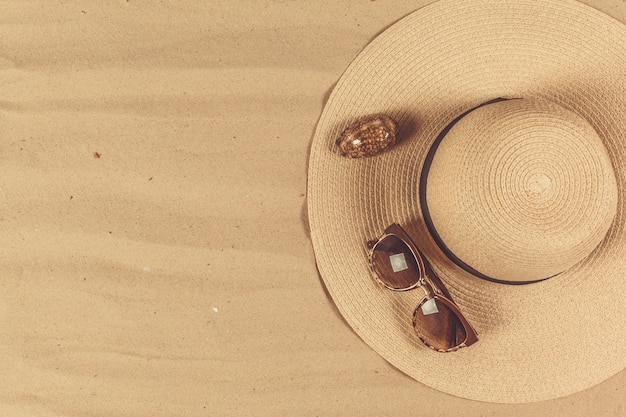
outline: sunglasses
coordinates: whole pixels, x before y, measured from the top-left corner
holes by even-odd
[[[451,352],[474,344],[478,339],[477,334],[453,301],[450,294],[432,268],[400,225],[392,223],[379,239],[368,242],[370,266],[379,282],[388,289],[394,291],[406,291],[421,287],[425,294],[414,310],[412,322],[417,335],[424,344],[439,352]]]

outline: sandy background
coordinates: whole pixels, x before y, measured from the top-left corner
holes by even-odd
[[[327,416],[336,415],[455,416],[626,416],[626,371],[578,395],[542,403],[503,405],[467,401],[424,387],[390,366],[355,335],[338,314],[317,273],[306,221],[306,184],[308,148],[326,96],[351,60],[379,31],[431,0],[296,1],[81,1],[0,1],[0,416]],[[626,23],[626,3],[622,0],[587,0],[589,4]]]

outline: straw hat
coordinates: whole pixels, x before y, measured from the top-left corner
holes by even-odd
[[[311,235],[320,274],[340,312],[364,342],[399,369],[424,384],[461,397],[494,402],[527,402],[564,396],[598,384],[626,367],[626,183],[626,26],[588,6],[570,0],[441,0],[414,12],[382,33],[358,55],[337,83],[320,118],[311,149],[308,192]],[[392,292],[377,284],[368,265],[367,241],[378,238],[391,223],[400,223],[429,261],[479,335],[479,342],[453,353],[437,353],[420,342],[412,327],[411,316],[422,291]],[[358,117],[384,113],[397,121],[397,144],[380,155],[356,159],[341,157],[334,140]]]

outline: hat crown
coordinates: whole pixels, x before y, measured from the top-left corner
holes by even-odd
[[[602,241],[614,218],[617,206],[617,188],[612,165],[604,144],[592,126],[582,117],[554,103],[543,100],[525,98],[500,101],[476,108],[456,122],[438,144],[426,177],[426,213],[430,218],[431,230],[446,253],[461,266],[481,277],[506,282],[531,282],[551,277],[570,268],[589,255]]]

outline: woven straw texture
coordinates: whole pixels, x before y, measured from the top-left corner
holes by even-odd
[[[422,171],[422,207],[425,217],[432,222],[431,231],[439,239],[438,244],[463,266],[488,279],[510,282],[530,282],[552,277],[568,269],[589,255],[604,238],[615,216],[617,193],[612,163],[603,143],[591,125],[574,113],[550,102],[525,98],[492,103],[473,110],[452,127],[444,137],[433,145],[433,159]]]
[[[308,198],[311,233],[319,271],[330,294],[343,316],[365,343],[406,374],[431,387],[465,398],[494,402],[527,402],[559,397],[591,387],[626,367],[626,328],[622,323],[626,310],[626,145],[626,27],[590,7],[571,1],[440,0],[409,15],[378,36],[358,56],[337,82],[320,118],[311,149]],[[425,158],[439,132],[462,112],[496,97],[536,98],[554,103],[588,122],[603,145],[614,174],[612,207],[605,212],[615,213],[607,233],[589,254],[565,272],[537,284],[509,285],[485,281],[467,272],[445,257],[425,227],[419,199],[420,177]],[[454,353],[439,354],[424,346],[413,333],[410,316],[422,292],[393,293],[377,286],[368,267],[365,241],[377,237],[392,221],[402,224],[420,247],[450,291],[455,300],[479,334],[479,343]],[[399,143],[391,150],[373,158],[357,159],[340,158],[333,142],[345,127],[359,116],[384,112],[399,121]],[[583,152],[575,153],[578,166],[592,159]],[[563,174],[565,179],[581,175]]]

